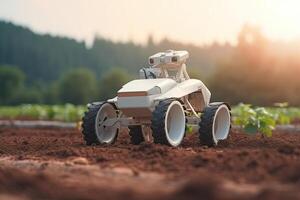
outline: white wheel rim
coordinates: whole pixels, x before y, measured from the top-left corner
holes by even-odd
[[[118,129],[118,127],[116,126],[106,127],[108,126],[103,125],[103,122],[110,118],[116,118],[117,116],[116,109],[110,103],[106,103],[102,105],[97,114],[96,119],[95,128],[97,137],[99,142],[101,143],[105,143],[109,144],[113,142],[116,136]]]
[[[179,101],[174,101],[169,105],[165,118],[165,129],[166,137],[170,145],[174,146],[178,146],[182,141],[185,133],[185,116],[183,108]]]
[[[217,110],[214,117],[213,123],[213,127],[212,131],[214,143],[217,144],[219,140],[223,140],[227,138],[229,133],[231,121],[230,112],[227,106],[225,105],[221,105]]]

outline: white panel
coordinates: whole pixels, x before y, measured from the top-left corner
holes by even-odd
[[[169,98],[180,98],[185,96],[198,90],[202,90],[201,91],[203,95],[205,106],[209,105],[211,94],[207,87],[204,85],[202,81],[194,79],[190,79],[180,83],[175,87],[167,92],[154,99],[157,100],[163,100]]]
[[[118,92],[140,92],[144,91],[147,92],[151,90],[153,88],[157,86],[157,87],[161,88],[162,93],[163,92],[170,89],[176,85],[178,83],[172,79],[165,78],[162,78],[158,79],[140,79],[131,81],[124,85]]]

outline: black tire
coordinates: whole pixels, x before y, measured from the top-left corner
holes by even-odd
[[[137,145],[145,141],[144,138],[142,128],[142,126],[138,125],[133,125],[135,126],[130,126],[128,127],[129,129],[130,140],[132,144]]]
[[[226,105],[230,111],[230,107],[227,104],[223,103],[214,103],[212,104],[211,104],[204,109],[204,111],[201,116],[201,120],[199,124],[199,135],[200,143],[201,145],[205,145],[209,147],[215,146],[218,144],[214,141],[213,136],[213,123],[216,112],[221,105]],[[230,125],[229,130],[231,126],[232,125]]]
[[[166,135],[165,128],[165,123],[166,113],[168,109],[168,108],[173,101],[178,101],[174,99],[168,99],[160,102],[159,103],[155,108],[155,109],[152,114],[151,127],[153,139],[154,143],[167,145],[172,146],[168,140]]]
[[[99,103],[95,104],[92,103],[92,104],[88,106],[88,110],[84,113],[84,115],[82,119],[82,130],[83,138],[86,144],[86,145],[99,144],[100,144],[97,138],[95,127],[95,120],[98,112],[103,103]]]

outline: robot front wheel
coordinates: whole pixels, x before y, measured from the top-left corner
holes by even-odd
[[[185,133],[186,122],[184,109],[182,105],[179,101],[173,99],[169,99],[160,102],[155,108],[152,115],[151,126],[153,139],[154,143],[163,144],[176,147],[176,146],[180,145],[184,137]]]
[[[154,139],[154,143],[164,144],[175,147],[181,144],[185,134],[186,121],[184,112],[184,108],[180,102],[173,99],[168,99],[170,100],[161,101],[156,107],[153,113],[151,129],[152,129],[152,134]],[[216,146],[220,140],[225,140],[228,136],[230,131],[231,125],[231,118],[230,107],[226,104],[221,102],[219,103],[212,103],[205,107],[200,119],[198,132],[201,145],[212,146]]]

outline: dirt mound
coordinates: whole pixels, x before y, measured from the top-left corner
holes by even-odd
[[[27,198],[34,199],[48,199],[77,200],[88,199],[95,200],[100,198],[103,199],[122,199],[125,195],[131,199],[138,199],[138,196],[132,192],[128,190],[120,190],[116,192],[113,192],[106,189],[92,186],[87,188],[86,185],[82,185],[80,184],[69,187],[64,185],[60,180],[57,180],[48,175],[41,172],[33,173],[26,173],[22,171],[14,169],[0,169],[0,190],[2,193],[19,194]],[[76,192],[73,190],[76,189]]]

